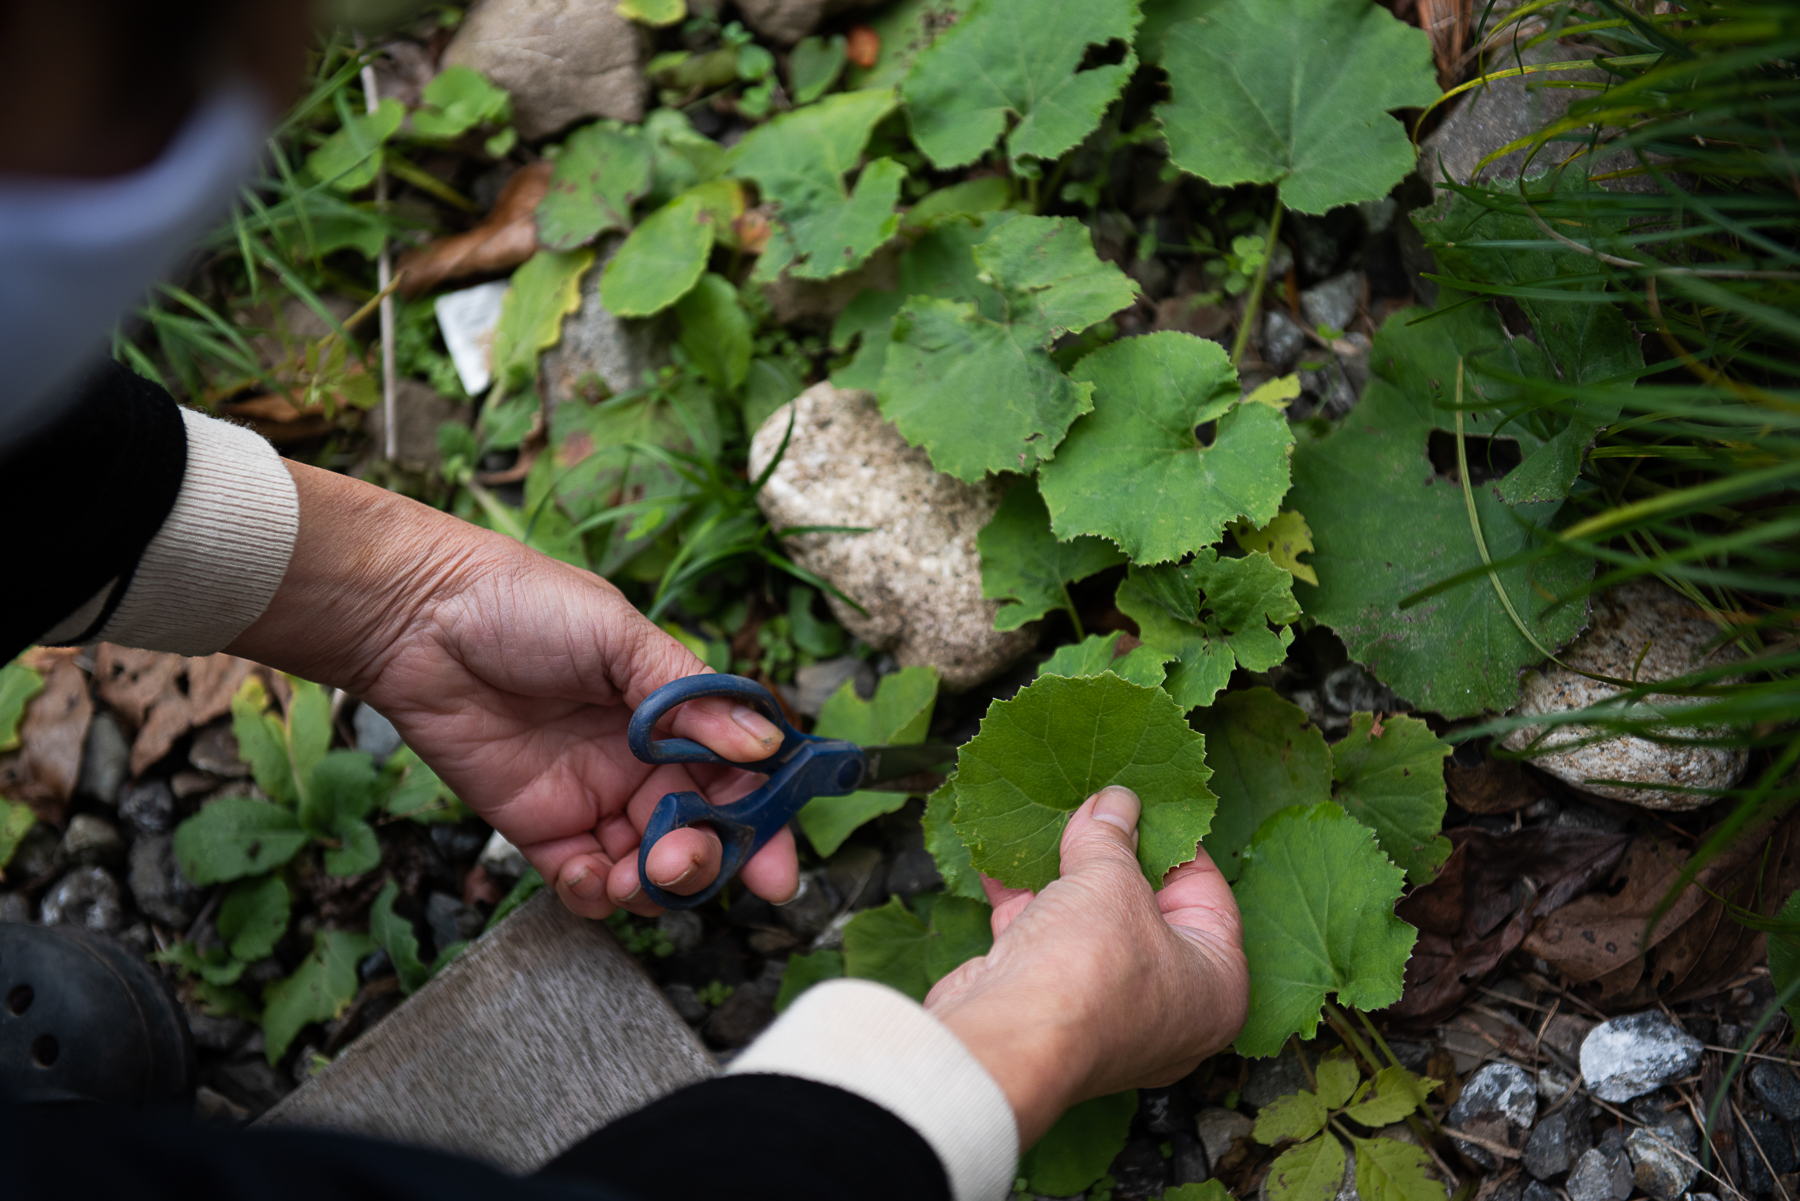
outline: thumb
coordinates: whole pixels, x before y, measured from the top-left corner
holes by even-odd
[[[1141,810],[1140,800],[1131,789],[1112,784],[1092,796],[1076,810],[1065,828],[1061,842],[1061,875],[1066,877],[1087,870],[1125,865],[1135,872],[1137,868],[1136,851],[1138,841],[1137,824]]]

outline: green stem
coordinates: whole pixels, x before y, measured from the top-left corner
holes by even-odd
[[[1311,1090],[1316,1093],[1318,1088],[1314,1074],[1304,1057],[1303,1049],[1297,1034],[1290,1036],[1293,1044],[1297,1060],[1299,1064]]]
[[[1077,642],[1081,641],[1086,637],[1084,629],[1077,610],[1069,594],[1066,583],[1062,586],[1063,608],[1070,617],[1074,630],[1075,638]]]
[[[1373,1075],[1378,1069],[1378,1062],[1368,1047],[1356,1032],[1343,1012],[1327,1000],[1324,1004],[1324,1009],[1328,1022],[1345,1042],[1362,1060],[1369,1073]]]
[[[1367,1015],[1358,1008],[1353,1011],[1380,1048],[1391,1065],[1404,1071],[1406,1070]],[[1434,1132],[1440,1131],[1440,1125],[1434,1113],[1426,1103],[1426,1099],[1422,1092],[1415,1090],[1415,1100],[1419,1111],[1423,1113]]]
[[[1231,362],[1234,367],[1240,363],[1250,337],[1260,305],[1275,247],[1284,209],[1281,199],[1277,194],[1266,241],[1263,262],[1252,284],[1241,323],[1235,338],[1231,354]]]

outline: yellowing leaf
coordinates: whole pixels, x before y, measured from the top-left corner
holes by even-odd
[[[1297,1141],[1310,1138],[1324,1129],[1327,1117],[1327,1108],[1313,1092],[1303,1091],[1279,1097],[1259,1111],[1252,1133],[1256,1141],[1272,1146],[1287,1139]]]
[[[1390,1066],[1382,1069],[1375,1075],[1371,1094],[1344,1110],[1345,1116],[1366,1127],[1377,1128],[1399,1121],[1416,1110],[1429,1093],[1441,1085],[1440,1081],[1427,1077],[1420,1077],[1402,1067]]]
[[[1356,1162],[1355,1176],[1358,1195],[1366,1201],[1443,1201],[1445,1185],[1429,1176],[1432,1166],[1428,1153],[1421,1147],[1391,1139],[1378,1137],[1369,1139],[1353,1138]]]
[[[1235,540],[1246,551],[1261,551],[1268,554],[1274,562],[1299,580],[1317,586],[1319,581],[1312,566],[1299,562],[1298,556],[1313,550],[1312,536],[1303,515],[1296,511],[1283,511],[1261,528],[1248,528],[1247,523],[1241,523],[1233,529]]]
[[[1284,411],[1292,401],[1301,395],[1301,385],[1297,374],[1291,374],[1265,382],[1244,396],[1244,402],[1262,404],[1279,411]]]
[[[580,307],[580,281],[594,262],[594,252],[587,249],[564,252],[540,250],[517,271],[503,300],[500,319],[494,331],[492,355],[495,376],[508,391],[524,390],[536,379],[539,355],[560,341],[563,319]]]
[[[615,11],[626,18],[651,27],[665,27],[682,21],[687,15],[686,0],[618,0]]]
[[[1329,1110],[1340,1109],[1350,1099],[1359,1081],[1360,1073],[1344,1048],[1335,1048],[1323,1057],[1315,1069],[1319,1103]]]
[[[1343,1148],[1335,1138],[1328,1135],[1292,1146],[1275,1159],[1266,1178],[1266,1187],[1269,1201],[1329,1201],[1336,1196],[1344,1176],[1346,1164]]]
[[[18,728],[28,703],[45,689],[43,676],[22,662],[15,660],[0,668],[0,753],[13,751],[19,748]]]

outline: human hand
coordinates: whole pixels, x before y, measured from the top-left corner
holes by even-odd
[[[575,913],[598,919],[621,907],[646,916],[659,912],[639,887],[636,856],[641,832],[658,800],[668,791],[699,791],[717,804],[733,800],[756,788],[762,777],[718,765],[651,766],[632,756],[624,737],[633,709],[658,686],[707,669],[684,647],[637,612],[610,583],[506,538],[349,478],[290,463],[301,497],[301,532],[292,563],[269,610],[230,646],[233,652],[357,694],[394,722],[405,740],[467,804],[515,844]],[[669,729],[739,763],[763,759],[780,744],[780,730],[747,707],[716,698],[684,704],[668,718]],[[700,890],[716,876],[723,848],[711,830],[675,830],[654,846],[647,865],[652,881],[683,896]],[[777,903],[791,897],[798,884],[792,833],[783,831],[745,865],[740,877],[753,892]]]
[[[1022,1149],[1034,1143],[1067,1107],[1079,1101],[1133,1087],[1171,1084],[1232,1041],[1247,1012],[1248,982],[1237,907],[1229,886],[1202,848],[1193,862],[1170,870],[1160,891],[1152,891],[1135,858],[1140,801],[1132,791],[1114,785],[1089,798],[1072,816],[1061,839],[1061,876],[1038,893],[1008,889],[984,877],[996,940],[988,955],[966,962],[933,987],[924,1005],[961,1040],[999,1083],[1016,1115]]]

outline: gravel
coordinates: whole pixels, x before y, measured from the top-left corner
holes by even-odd
[[[1608,1020],[1595,1028],[1585,1039],[1580,1049],[1580,1068],[1591,1093],[1605,1102],[1621,1103],[1657,1089],[1666,1082],[1690,1074],[1699,1062],[1703,1045],[1657,1009]]]

